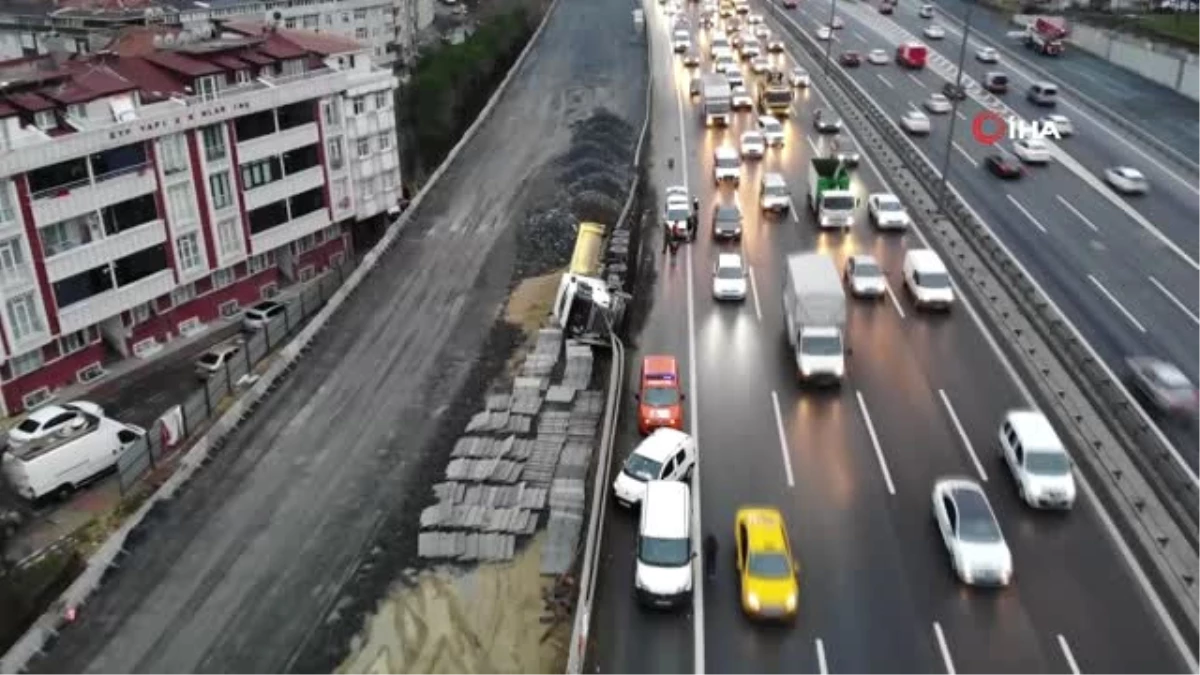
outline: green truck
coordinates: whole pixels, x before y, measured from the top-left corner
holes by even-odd
[[[807,203],[816,217],[820,228],[838,228],[849,229],[853,224],[854,210],[858,205],[858,201],[850,190],[850,177],[845,163],[835,158],[825,158],[813,157],[811,161],[811,168],[808,173],[809,185]]]

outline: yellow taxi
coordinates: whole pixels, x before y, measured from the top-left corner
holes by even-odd
[[[751,617],[767,619],[792,619],[796,614],[799,590],[799,566],[793,559],[783,517],[777,509],[766,507],[741,508],[737,513],[735,522],[736,564],[740,581],[742,609]]]

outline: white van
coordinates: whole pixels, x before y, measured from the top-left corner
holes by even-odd
[[[1063,444],[1045,415],[1035,410],[1012,410],[1007,413],[999,429],[999,444],[1002,456],[1017,484],[1021,499],[1031,507],[1068,510],[1073,507],[1076,491],[1072,470],[1073,464]]]
[[[18,446],[9,445],[4,451],[2,459],[3,472],[17,493],[32,501],[51,494],[65,496],[96,479],[115,467],[122,453],[146,434],[144,429],[104,417],[87,415],[74,420],[53,434]]]
[[[904,284],[913,297],[916,305],[922,307],[949,309],[954,301],[954,294],[948,270],[936,252],[928,249],[914,249],[906,252],[903,265]]]
[[[1052,107],[1056,105],[1058,92],[1057,86],[1049,82],[1041,81],[1033,83],[1027,93],[1028,100],[1038,105]]]
[[[640,517],[635,568],[635,592],[640,601],[650,606],[669,607],[681,604],[691,595],[693,581],[692,561],[694,557],[691,533],[691,499],[689,486],[683,482],[651,481],[647,484]]]
[[[627,458],[613,484],[614,497],[622,506],[631,507],[642,501],[648,482],[657,480],[664,481],[682,481],[689,477],[696,463],[696,443],[690,435],[669,427],[660,427],[644,439]]]

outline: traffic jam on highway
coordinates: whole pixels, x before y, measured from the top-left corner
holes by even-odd
[[[896,126],[917,142],[940,138],[961,162],[941,170],[954,190],[997,192],[1011,204],[988,221],[1024,219],[1055,237],[1033,245],[1051,251],[1060,244],[1059,221],[1076,217],[1095,229],[1116,225],[1108,214],[1087,216],[1095,202],[1136,215],[1123,199],[1149,192],[1149,178],[1137,168],[1086,152],[1077,161],[1058,147],[1089,128],[1061,112],[1058,84],[1041,78],[1019,92],[1036,117],[993,106],[966,117],[967,99],[1018,91],[998,49],[981,45],[974,53],[980,77],[951,78],[941,87],[919,76],[945,57],[901,28],[873,42],[825,1],[775,0],[760,14],[745,0],[658,1],[652,62],[671,59],[654,100],[673,110],[654,121],[671,125],[677,106],[682,167],[660,180],[663,272],[659,300],[687,307],[657,310],[641,340],[629,409],[636,427],[619,439],[612,497],[621,507],[607,522],[603,545],[613,558],[632,557],[631,571],[607,567],[600,585],[635,602],[607,598],[598,610],[600,627],[629,625],[630,644],[609,635],[596,666],[606,672],[777,670],[1049,672],[1053,670],[1195,671],[1194,638],[1183,638],[1075,465],[1067,445],[1016,374],[908,210],[821,92],[821,68],[838,66],[892,91]],[[1117,340],[1126,381],[1149,411],[1186,427],[1196,415],[1195,362],[1174,359],[1198,342],[1186,324],[1154,358],[1135,349],[1150,341]],[[924,24],[925,41],[945,39],[935,5],[883,0],[844,5],[889,21],[902,9]],[[1063,25],[1039,20],[1016,36],[1033,53],[1061,53]],[[1054,159],[1087,175],[1066,200],[1036,174]],[[1174,268],[1180,257],[1160,251],[1155,273],[1192,293],[1176,304],[1195,307],[1196,275]],[[826,63],[800,62],[785,22],[829,46]],[[971,171],[1034,186],[1019,202],[1003,186],[956,179]],[[798,627],[808,640],[752,632],[761,621]],[[763,383],[770,389],[765,419],[745,410]],[[646,608],[683,608],[676,626]],[[924,636],[920,645],[901,644],[912,630]],[[1106,190],[1103,199],[1086,201],[1083,190]],[[938,570],[948,570],[955,587],[945,585]]]

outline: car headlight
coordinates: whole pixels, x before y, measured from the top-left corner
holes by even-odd
[[[791,592],[787,597],[785,605],[788,612],[794,611],[796,609],[797,601],[797,596],[795,592]]]
[[[753,611],[759,611],[761,608],[760,600],[756,594],[752,592],[747,594],[746,601],[748,607]]]

